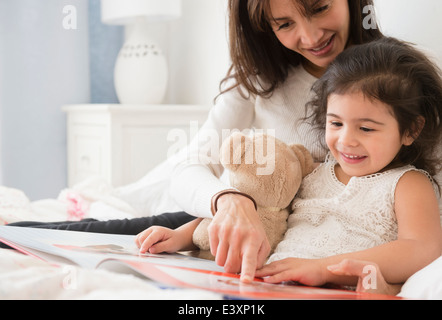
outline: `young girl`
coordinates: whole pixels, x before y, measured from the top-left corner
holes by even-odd
[[[425,56],[410,46],[394,39],[386,38],[371,43],[352,47],[339,56],[314,87],[317,99],[309,104],[314,122],[325,134],[325,140],[330,152],[325,162],[305,178],[293,205],[293,212],[289,218],[289,229],[267,264],[255,275],[273,283],[292,280],[308,285],[320,285],[330,282],[355,286],[357,278],[339,275],[336,265],[346,259],[370,261],[377,265],[388,283],[402,283],[411,275],[440,256],[442,251],[442,235],[437,198],[439,191],[432,178],[440,165],[436,147],[441,144],[442,126],[442,82],[439,72]],[[191,236],[198,219],[174,231],[158,227],[149,228],[138,235],[136,241],[142,252],[149,251],[153,253],[192,249]]]
[[[293,204],[294,211],[289,220],[289,230],[271,258],[270,263],[256,274],[271,282],[295,280],[314,285],[345,280],[336,278],[327,267],[347,258],[376,262],[388,283],[402,283],[411,275],[441,255],[442,240],[437,198],[440,190],[432,184],[432,177],[438,172],[441,162],[437,152],[441,143],[442,87],[440,75],[435,67],[420,53],[410,46],[393,39],[387,38],[370,44],[352,48],[341,55],[314,87],[318,98],[309,105],[314,109],[313,117],[319,128],[325,131],[325,139],[330,152],[325,163],[303,181],[303,186]]]

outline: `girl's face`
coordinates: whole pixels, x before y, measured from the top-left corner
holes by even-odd
[[[379,101],[366,98],[361,92],[340,95],[331,94],[328,100],[326,130],[326,142],[331,152],[339,164],[336,169],[336,173],[339,180],[346,184],[352,176],[364,176],[380,172],[392,162],[403,145],[409,145],[413,143],[413,138],[407,135],[403,137],[400,135],[398,122],[391,112],[391,107]]]
[[[294,0],[270,0],[270,6],[273,19],[271,23],[272,28],[276,36],[285,47],[302,55],[305,59],[304,65],[308,72],[318,77],[320,77],[331,62],[345,49],[349,35],[350,16],[348,4],[348,0],[323,0],[311,1],[313,16],[308,18],[303,14],[300,6]]]

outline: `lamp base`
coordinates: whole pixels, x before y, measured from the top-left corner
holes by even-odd
[[[138,26],[134,26],[133,31],[125,43],[120,51],[115,65],[114,78],[116,93],[120,103],[125,104],[159,104],[163,102],[165,97],[168,79],[168,70],[167,61],[162,51],[157,44],[148,37],[145,23]]]

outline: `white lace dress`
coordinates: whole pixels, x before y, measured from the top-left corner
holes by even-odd
[[[301,187],[292,205],[293,212],[288,219],[288,231],[267,262],[293,257],[314,259],[367,249],[397,239],[397,222],[394,210],[394,198],[396,185],[401,177],[407,172],[413,170],[420,171],[428,176],[428,174],[410,165],[363,177],[353,177],[346,186],[338,180],[334,170],[336,161],[330,154],[324,163],[304,179]]]

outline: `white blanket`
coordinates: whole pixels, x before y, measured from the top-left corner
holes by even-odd
[[[49,299],[53,300],[76,299],[132,299],[147,299],[151,300],[158,299],[177,300],[184,299],[188,300],[195,299],[221,299],[220,295],[206,291],[189,289],[163,289],[148,280],[143,279],[130,275],[115,273],[104,270],[92,270],[75,267],[68,265],[59,267],[53,266],[39,259],[24,255],[12,250],[0,249],[0,300],[19,299]]]
[[[221,295],[202,290],[182,289],[163,289],[148,280],[129,275],[116,273],[104,270],[92,270],[70,266],[54,266],[36,258],[19,253],[13,250],[0,249],[0,300],[13,299],[160,299],[176,300],[183,299],[189,300],[196,299],[222,299]],[[136,217],[137,213],[131,206],[115,195],[118,193],[102,180],[93,178],[71,189],[63,190],[57,199],[48,199],[31,202],[22,191],[4,187],[0,187],[0,224],[6,224],[18,221],[40,221],[44,222],[74,220],[93,217],[101,220]]]
[[[160,289],[150,281],[129,275],[114,273],[104,270],[91,270],[68,266],[57,267],[32,257],[21,254],[12,250],[0,249],[0,300],[5,299],[183,299],[222,299],[221,295],[202,290],[166,289]],[[0,187],[0,225],[20,221],[54,221],[77,220],[84,218],[91,217],[103,220],[121,218],[129,218],[139,216],[140,212],[136,210],[119,196],[120,191],[112,188],[100,179],[92,179],[70,189],[63,190],[57,199],[50,199],[31,202],[22,191],[15,189]],[[442,257],[415,274],[407,281],[399,295],[405,298],[420,299],[442,299]]]

